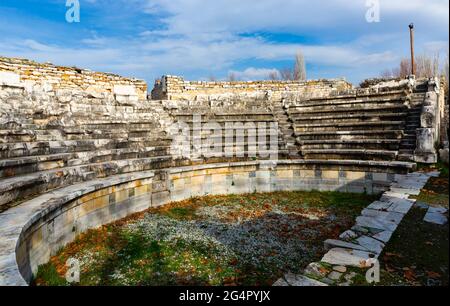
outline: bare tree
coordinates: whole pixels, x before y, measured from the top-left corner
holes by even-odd
[[[210,75],[208,78],[208,81],[213,82],[217,81],[217,79],[214,75]]]
[[[230,72],[228,76],[228,80],[229,82],[233,82],[237,81],[237,77],[236,73],[232,72]]]
[[[398,77],[403,78],[404,78],[411,74],[411,63],[409,59],[405,58],[403,58],[400,63],[399,72],[399,73]]]
[[[415,58],[415,69],[417,78],[427,78],[437,76],[439,75],[439,55],[438,53],[432,56],[425,54],[420,55]],[[392,77],[404,78],[411,74],[412,71],[411,66],[411,60],[408,58],[402,58],[398,67],[391,70],[387,69],[382,72],[381,76],[385,77],[389,74],[389,70]]]
[[[288,81],[290,80],[294,80],[294,72],[292,68],[286,67],[280,70],[281,79],[284,80]]]
[[[306,80],[306,69],[304,57],[302,51],[298,51],[296,55],[296,59],[294,68],[293,79],[296,80],[302,81]]]
[[[416,58],[416,73],[417,77],[428,77],[426,78],[437,76],[439,73],[439,54],[435,54],[434,56],[427,56],[426,54],[422,54]]]
[[[394,77],[394,73],[392,72],[395,72],[391,69],[386,69],[381,72],[381,77],[384,78],[390,78]]]
[[[270,72],[268,75],[268,79],[274,81],[279,79],[279,74],[280,74],[279,72],[274,70],[275,71]]]

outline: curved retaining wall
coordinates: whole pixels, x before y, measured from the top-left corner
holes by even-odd
[[[334,165],[328,161],[324,168],[312,166],[310,162],[303,160],[273,162],[260,161],[213,164],[183,167],[121,175],[88,182],[59,189],[40,196],[7,211],[0,216],[0,285],[27,285],[32,279],[39,265],[46,263],[59,249],[75,239],[82,232],[123,218],[131,214],[171,202],[204,195],[301,190],[310,190],[377,193],[384,191],[395,178],[395,173],[379,173],[380,169],[372,169],[371,162],[360,162],[357,169],[352,169],[351,165]]]

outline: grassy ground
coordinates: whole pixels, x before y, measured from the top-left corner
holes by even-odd
[[[65,264],[68,258],[78,258],[81,264],[81,285],[271,285],[287,271],[298,273],[310,262],[319,260],[324,253],[323,240],[330,238],[337,238],[340,233],[352,226],[360,211],[379,197],[370,195],[312,191],[314,192],[282,192],[267,194],[254,194],[195,198],[157,208],[83,234],[53,257],[49,263],[40,267],[34,285],[67,285],[64,279],[67,268]]]

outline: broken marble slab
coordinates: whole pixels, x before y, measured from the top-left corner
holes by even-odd
[[[412,207],[415,201],[415,200],[392,197],[383,195],[381,199],[381,201],[386,202],[391,204],[387,209],[386,207],[386,211],[398,212],[403,214],[407,214]]]
[[[341,277],[343,273],[341,273],[336,271],[332,271],[328,276],[328,278],[334,281],[338,281]]]
[[[414,205],[419,208],[424,209],[428,209],[430,206],[426,203],[418,201],[416,201]]]
[[[440,176],[440,172],[438,171],[431,171],[433,172],[428,172],[424,174],[428,176],[431,177],[438,177]]]
[[[324,243],[324,248],[327,250],[329,250],[333,248],[342,248],[358,250],[367,251],[369,250],[363,246],[353,243],[343,241],[334,239],[326,239]]]
[[[398,212],[390,211],[384,211],[369,209],[364,209],[362,212],[362,216],[372,217],[375,218],[384,220],[398,224],[403,220],[404,214]]]
[[[392,203],[384,201],[376,201],[372,203],[366,208],[374,210],[387,211],[387,210],[392,204]]]
[[[339,236],[340,239],[345,240],[350,240],[358,237],[359,235],[353,231],[352,230],[348,230],[344,232]]]
[[[392,192],[400,194],[415,195],[419,195],[421,190],[421,188],[415,189],[417,188],[409,188],[395,187],[391,187],[390,190]]]
[[[356,239],[357,243],[367,249],[369,251],[375,253],[379,255],[382,251],[385,245],[381,242],[371,237],[366,236],[362,236]]]
[[[323,257],[321,261],[333,265],[352,266],[362,268],[367,268],[372,265],[368,262],[370,258],[376,258],[376,254],[364,251],[350,249],[338,248],[333,248],[326,253]]]
[[[372,234],[372,238],[376,239],[384,243],[387,243],[390,239],[393,233],[392,231],[386,231],[388,230],[377,233],[373,235]]]
[[[307,277],[302,275],[296,275],[292,273],[287,273],[284,277],[284,279],[289,286],[327,286],[327,284],[321,282]]]
[[[428,209],[427,213],[425,214],[424,221],[430,223],[442,225],[446,224],[448,222],[448,218],[445,214],[447,213],[448,209],[438,206],[439,207],[434,207],[430,206]]]
[[[409,196],[410,195],[405,193],[401,193],[390,191],[386,191],[383,195],[381,201],[383,201],[383,198],[386,197],[402,199],[407,199]]]
[[[422,185],[427,183],[428,178],[402,178],[392,183],[392,185],[396,185],[394,184],[401,185]]]
[[[428,210],[428,213],[436,213],[445,214],[448,210],[447,208],[439,206],[436,207],[430,206]]]
[[[397,227],[398,224],[385,220],[364,216],[358,216],[356,220],[356,224],[363,227],[369,228],[373,228],[381,230],[385,230],[394,231]]]
[[[321,265],[320,263],[316,262],[312,262],[304,269],[303,274],[310,276],[321,278],[326,277],[326,276],[330,271],[329,269]]]
[[[289,286],[289,284],[282,278],[281,278],[277,280],[272,286]]]

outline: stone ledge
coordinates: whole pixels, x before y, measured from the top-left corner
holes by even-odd
[[[0,266],[0,285],[26,285],[27,283],[21,275],[19,266],[16,260],[16,251],[27,230],[31,228],[35,223],[49,215],[71,201],[90,193],[110,187],[137,180],[154,178],[154,171],[146,171],[137,173],[115,176],[104,179],[95,180],[59,189],[45,194],[24,203],[5,212],[0,214],[0,236],[3,241],[9,241],[6,245],[1,243]]]

